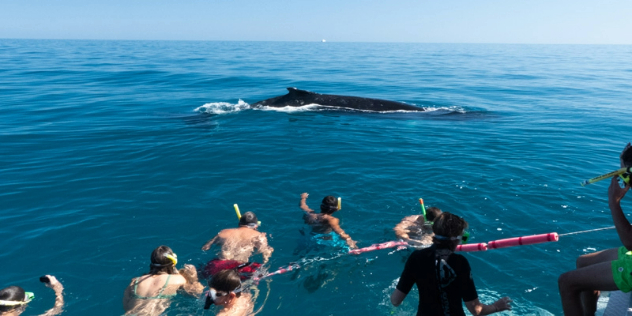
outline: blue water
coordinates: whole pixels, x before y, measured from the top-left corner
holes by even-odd
[[[388,305],[388,298],[410,252],[385,250],[327,260],[338,251],[318,248],[304,252],[302,232],[307,233],[298,204],[300,192],[310,192],[309,205],[316,208],[324,195],[342,196],[341,226],[362,246],[395,239],[391,228],[404,216],[420,212],[417,199],[467,218],[474,242],[547,232],[563,233],[612,226],[607,204],[607,181],[581,188],[579,181],[616,169],[620,150],[632,137],[628,112],[632,107],[632,46],[496,45],[334,43],[90,41],[0,40],[0,261],[3,265],[0,287],[16,284],[37,293],[26,314],[38,314],[53,305],[54,295],[36,280],[40,275],[53,274],[64,283],[67,303],[65,315],[122,315],[122,294],[130,279],[147,271],[151,251],[161,243],[173,248],[182,263],[198,264],[213,258],[213,252],[204,253],[199,248],[222,228],[235,226],[234,202],[244,211],[256,211],[275,251],[269,265],[273,269],[307,257],[308,264],[297,272],[272,277],[260,285],[256,308],[264,307],[259,315],[408,315],[417,309],[416,289],[398,309]],[[467,254],[482,302],[489,303],[503,295],[514,299],[514,311],[503,315],[562,315],[556,277],[573,267],[577,255],[620,245],[614,229],[562,237],[559,242]],[[250,109],[248,104],[285,93],[288,86],[324,93],[372,97],[406,102],[428,108],[426,113],[366,113],[305,108],[292,110]],[[184,296],[175,300],[167,315],[202,314],[201,302]],[[627,213],[632,209],[629,198],[621,204]]]

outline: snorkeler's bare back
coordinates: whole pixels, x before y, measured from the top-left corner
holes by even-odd
[[[161,314],[169,305],[169,299],[144,299],[138,297],[155,297],[160,293],[162,288],[165,287],[161,294],[164,296],[170,296],[176,294],[177,290],[185,284],[186,280],[181,275],[177,274],[167,275],[169,274],[161,274],[159,275],[145,275],[132,279],[125,292],[123,302],[124,308],[128,314],[143,315],[154,315]],[[166,284],[168,276],[170,281]]]
[[[221,245],[221,249],[218,255],[219,259],[226,260],[235,260],[244,263],[248,262],[255,249],[257,249],[264,254],[264,262],[266,262],[273,249],[268,246],[267,239],[264,233],[259,232],[256,230],[246,227],[238,227],[240,228],[224,229],[218,234],[214,243]]]
[[[430,245],[432,242],[433,233],[430,225],[424,225],[422,219],[420,222],[420,215],[411,215],[403,218],[401,222],[397,224],[394,228],[395,233],[397,237],[416,244],[426,245]]]

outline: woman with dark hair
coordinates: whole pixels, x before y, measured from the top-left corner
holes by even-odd
[[[10,286],[0,290],[0,316],[16,316],[22,314],[26,308],[27,304],[34,298],[34,294],[30,292],[25,292],[20,286]],[[46,285],[46,286],[54,290],[56,295],[55,306],[41,316],[49,316],[61,314],[64,303],[63,294],[63,285],[53,276],[47,275],[39,279]]]
[[[133,279],[124,292],[123,304],[126,314],[143,315],[155,315],[162,314],[168,307],[170,303],[170,299],[176,295],[178,290],[182,289],[192,296],[199,296],[203,291],[203,285],[199,283],[196,268],[192,265],[186,265],[179,272],[176,268],[177,260],[177,256],[168,246],[160,246],[152,252],[151,257],[150,272],[144,275]]]
[[[317,213],[307,205],[306,200],[310,194],[302,192],[299,206],[304,212],[304,221],[311,226],[314,233],[321,235],[328,234],[333,234],[334,232],[343,239],[350,248],[357,248],[356,242],[340,227],[340,220],[332,215],[333,213],[339,210],[338,201],[334,196],[326,196],[322,201],[320,207],[320,213]]]
[[[459,217],[448,212],[444,212],[435,219],[432,227],[434,232],[433,245],[428,248],[414,251],[408,259],[395,290],[391,296],[391,301],[394,306],[399,306],[415,283],[419,291],[419,302],[417,315],[441,315],[464,316],[462,301],[464,301],[467,308],[474,316],[485,315],[511,309],[509,297],[504,297],[489,305],[482,304],[479,300],[471,274],[469,263],[465,257],[453,252],[462,240],[468,222]]]
[[[239,273],[234,269],[221,271],[214,275],[209,284],[210,289],[207,293],[204,309],[208,309],[213,304],[224,307],[217,315],[220,316],[239,316],[252,314],[254,306],[251,295],[243,289]]]

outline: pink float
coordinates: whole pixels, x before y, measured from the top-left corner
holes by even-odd
[[[456,249],[456,251],[465,252],[486,251],[488,249],[488,245],[485,243],[478,243],[474,244],[466,244],[458,245]]]
[[[558,241],[559,237],[557,233],[553,232],[553,233],[542,234],[529,236],[517,237],[510,238],[492,241],[487,244],[489,249],[494,249],[524,245],[543,243],[547,242]]]

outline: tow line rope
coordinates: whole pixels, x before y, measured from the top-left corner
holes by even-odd
[[[591,232],[604,230],[613,229],[616,227],[614,226],[609,227],[602,228],[587,230],[574,232],[562,234],[559,234],[559,236],[573,235],[578,234]]]

